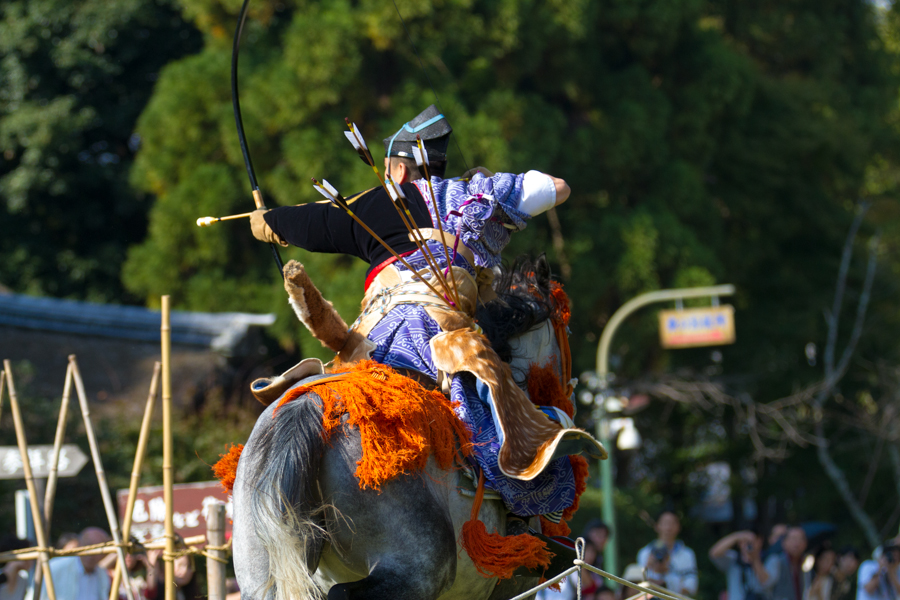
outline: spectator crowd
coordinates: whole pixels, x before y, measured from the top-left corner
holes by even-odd
[[[708,557],[719,573],[721,592],[716,600],[900,600],[900,535],[877,548],[870,559],[862,561],[859,551],[852,547],[834,548],[828,539],[814,539],[812,546],[803,527],[778,524],[765,536],[756,531],[738,531],[721,538],[708,549]],[[679,516],[673,511],[664,511],[655,522],[656,539],[640,549],[633,564],[626,567],[621,575],[624,579],[636,583],[644,582],[663,587],[682,595],[697,598],[700,589],[696,553],[680,539],[681,523]],[[614,591],[608,587],[604,578],[584,570],[581,597],[586,600],[622,600],[635,596],[640,590],[620,586]],[[585,540],[584,561],[601,569],[609,528],[599,520],[589,522],[582,536]],[[545,590],[538,594],[538,600],[570,600],[577,597],[575,577],[568,577],[557,591]]]

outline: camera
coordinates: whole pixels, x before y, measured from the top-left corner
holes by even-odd
[[[654,559],[658,563],[662,563],[668,558],[669,554],[668,547],[664,544],[656,544],[652,549],[651,553]]]
[[[895,564],[900,563],[900,547],[894,543],[888,543],[883,548],[883,555],[887,561],[891,564]]]

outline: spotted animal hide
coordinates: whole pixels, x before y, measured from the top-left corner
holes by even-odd
[[[337,353],[339,362],[352,362],[362,359],[368,358],[375,345],[359,333],[348,331],[348,326],[335,309],[332,303],[325,300],[321,293],[314,285],[301,263],[291,260],[284,267],[284,285],[289,297],[289,302],[298,318],[322,345]]]
[[[438,369],[450,374],[470,372],[489,388],[503,441],[498,457],[498,464],[504,475],[521,480],[532,480],[554,459],[562,455],[586,453],[597,458],[606,458],[606,450],[585,431],[578,429],[565,429],[538,410],[525,393],[515,383],[510,366],[502,362],[485,337],[468,327],[440,333],[431,340],[431,349],[434,362]]]

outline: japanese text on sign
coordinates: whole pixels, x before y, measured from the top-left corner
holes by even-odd
[[[735,342],[735,333],[733,307],[728,305],[718,307],[696,308],[677,310],[666,310],[659,313],[661,345],[665,348],[680,348],[730,344]]]
[[[226,504],[226,535],[230,535],[232,512],[232,502],[224,492],[219,482],[203,482],[205,483],[179,484],[173,487],[173,524],[176,531],[185,538],[206,533],[206,518],[209,504],[220,503]],[[144,542],[164,536],[166,508],[162,486],[139,487],[132,515],[131,535]],[[127,502],[128,490],[119,490],[118,495],[120,518],[124,512]]]

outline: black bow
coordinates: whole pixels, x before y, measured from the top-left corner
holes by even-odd
[[[253,197],[257,209],[266,208],[256,178],[249,152],[243,126],[238,91],[238,62],[240,43],[243,27],[246,17],[249,0],[244,0],[239,16],[238,22],[234,37],[232,58],[231,73],[232,100],[238,136],[244,160],[251,185]],[[270,242],[269,244],[276,264],[283,278],[283,263],[276,245]]]

